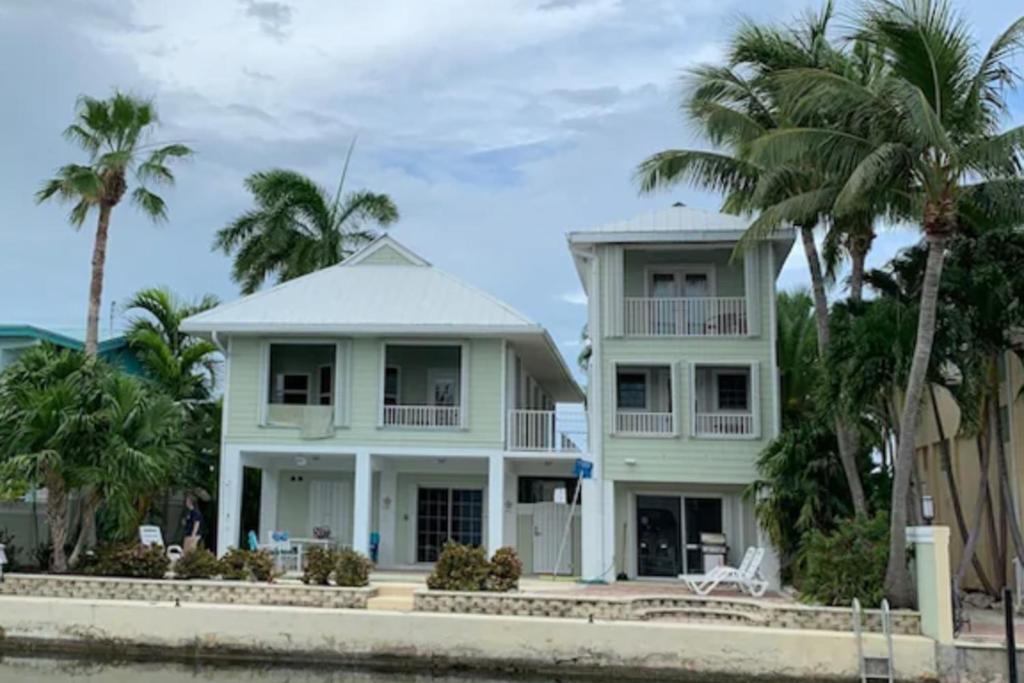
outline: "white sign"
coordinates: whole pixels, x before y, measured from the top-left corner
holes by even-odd
[[[554,502],[558,504],[563,504],[563,505],[567,503],[567,489],[563,487],[554,489]]]

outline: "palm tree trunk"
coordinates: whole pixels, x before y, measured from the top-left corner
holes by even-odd
[[[813,298],[818,339],[819,358],[824,361],[830,341],[828,304],[825,291],[824,278],[814,238],[813,226],[801,226],[800,234],[811,277]],[[841,419],[836,416],[836,431],[840,460],[844,470],[850,492],[855,514],[859,516],[867,514],[867,504],[856,460],[856,452],[850,443],[849,432]]]
[[[956,574],[956,585],[961,586],[965,578],[968,566],[975,560],[977,545],[980,539],[982,522],[985,515],[985,502],[988,497],[989,481],[988,475],[991,449],[988,447],[987,440],[980,434],[977,438],[977,446],[979,453],[979,486],[977,498],[975,502],[974,519]]]
[[[964,515],[957,481],[953,471],[950,445],[945,433],[944,425],[937,404],[934,387],[930,382],[928,388],[936,427],[940,442],[940,451],[942,459],[942,467],[944,471],[950,495],[955,520],[965,548],[968,542],[969,532]],[[976,573],[984,589],[990,595],[996,598],[997,592],[988,578],[983,565],[977,556],[973,555],[971,559]]]
[[[56,573],[63,573],[67,571],[67,561],[65,551],[67,535],[68,509],[68,497],[65,483],[62,477],[47,466],[44,472],[44,478],[47,489],[47,520],[49,528],[50,541],[52,546],[50,569]]]
[[[859,304],[863,298],[864,278],[866,258],[875,237],[873,230],[869,227],[863,236],[858,235],[852,236],[849,249],[851,260],[850,291],[849,299]]]
[[[99,322],[106,254],[108,239],[109,223],[112,207],[103,201],[100,205],[92,259],[85,346],[85,353],[89,356],[96,356],[98,352]]]
[[[82,504],[81,523],[76,544],[68,561],[68,565],[73,568],[77,566],[86,547],[92,541],[95,531],[96,514],[101,501],[99,494],[95,491],[91,491],[85,498]]]
[[[900,430],[894,469],[889,557],[885,580],[885,589],[891,604],[896,607],[908,607],[914,604],[913,588],[907,565],[906,530],[907,523],[904,503],[907,495],[914,458],[924,387],[934,339],[938,293],[944,263],[946,237],[929,235],[929,249],[922,289],[917,334],[900,423]]]

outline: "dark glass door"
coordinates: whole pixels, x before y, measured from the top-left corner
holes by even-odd
[[[642,576],[675,577],[682,572],[680,498],[671,496],[637,496],[637,510],[638,574]]]
[[[703,556],[701,550],[700,537],[701,533],[721,533],[723,529],[722,520],[722,500],[718,498],[693,498],[687,497],[685,501],[686,543],[686,572],[691,573],[703,573]]]
[[[417,537],[416,556],[417,562],[435,562],[445,542],[450,538],[458,543],[477,546],[482,545],[483,491],[475,489],[420,488],[418,492],[417,513]]]

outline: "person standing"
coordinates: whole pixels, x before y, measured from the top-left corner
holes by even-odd
[[[193,495],[189,494],[185,498],[185,505],[187,513],[185,519],[185,532],[183,542],[183,549],[186,553],[199,547],[202,539],[203,529],[203,518]]]

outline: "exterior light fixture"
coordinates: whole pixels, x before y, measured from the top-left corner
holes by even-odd
[[[930,526],[935,518],[935,510],[933,497],[929,495],[923,495],[921,499],[921,508],[922,516],[926,524]]]

